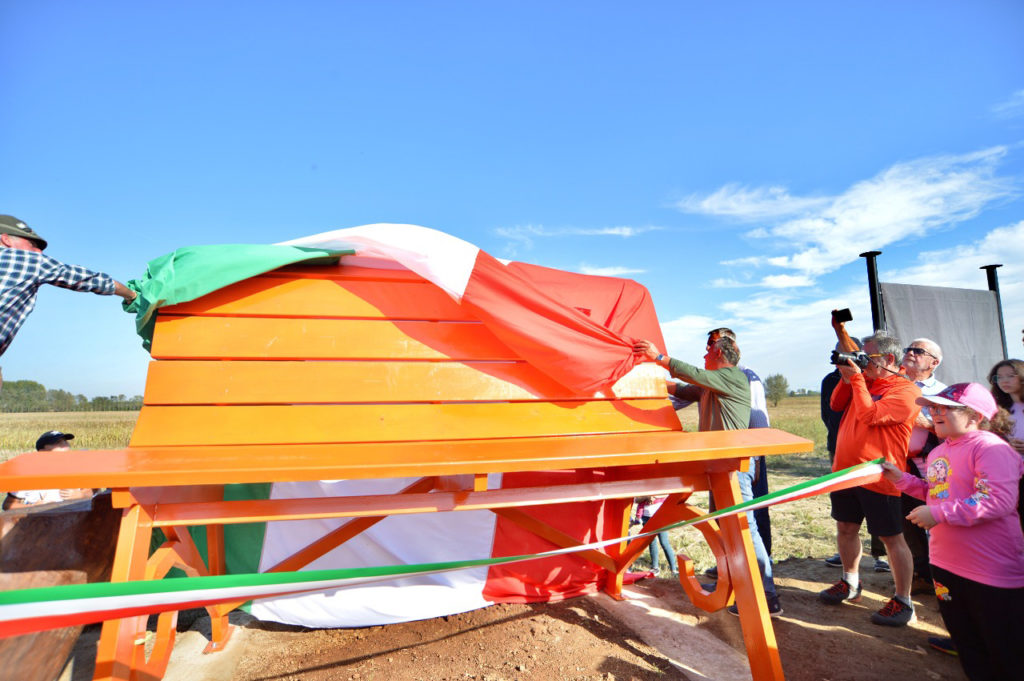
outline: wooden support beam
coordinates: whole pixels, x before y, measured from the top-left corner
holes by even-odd
[[[401,514],[480,510],[621,498],[651,495],[655,496],[692,491],[677,477],[538,487],[503,489],[478,492],[461,491],[357,496],[322,498],[201,502],[182,504],[162,504],[157,507],[154,527],[164,527],[187,525],[211,525],[337,517],[365,517],[374,518]]]

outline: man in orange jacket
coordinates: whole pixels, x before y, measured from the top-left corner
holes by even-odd
[[[865,338],[863,346],[868,360],[863,369],[852,361],[838,367],[842,377],[831,395],[831,409],[844,412],[838,431],[833,471],[882,457],[904,471],[912,427],[920,410],[915,402],[921,390],[899,372],[903,349],[897,339],[882,333]],[[877,483],[832,493],[832,516],[837,522],[837,544],[843,567],[843,577],[832,586],[818,594],[823,602],[832,605],[860,599],[859,565],[861,554],[860,526],[866,520],[869,533],[879,536],[885,545],[890,559],[896,594],[871,618],[873,623],[891,626],[904,626],[915,619],[910,594],[913,569],[912,556],[902,534],[902,513],[899,489],[884,479]]]

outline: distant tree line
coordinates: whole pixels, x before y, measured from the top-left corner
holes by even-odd
[[[143,399],[140,394],[129,398],[124,395],[97,396],[90,399],[80,394],[76,395],[62,389],[48,389],[40,383],[29,380],[4,381],[0,393],[0,412],[8,413],[27,412],[109,411],[128,411],[141,409]]]

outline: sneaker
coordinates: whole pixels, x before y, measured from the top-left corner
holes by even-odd
[[[783,614],[783,610],[778,597],[779,596],[767,597],[768,610],[770,617],[777,617]],[[728,606],[727,611],[734,616],[738,616],[739,612],[737,606],[735,604]]]
[[[884,572],[888,573],[891,572],[891,568],[887,561],[880,558],[876,558],[874,562],[874,572]]]
[[[824,563],[829,566],[833,567],[842,568],[842,562],[838,552],[832,556],[828,558],[824,559]]]
[[[841,579],[828,588],[818,593],[821,601],[827,604],[835,605],[844,602],[859,602],[861,595],[862,585],[859,584],[854,590],[847,581]]]
[[[913,606],[906,604],[894,597],[888,601],[880,610],[871,616],[871,620],[874,624],[897,627],[906,625],[916,620]]]
[[[943,636],[941,637],[928,637],[928,643],[930,647],[936,650],[952,656],[958,656],[958,653],[951,638]]]

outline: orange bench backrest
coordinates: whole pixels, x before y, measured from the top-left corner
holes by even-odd
[[[681,425],[665,397],[664,382],[650,371],[626,377],[616,387],[614,397],[579,398],[526,363],[444,293],[412,272],[335,266],[288,268],[248,279],[191,302],[162,309],[156,322],[144,402],[130,446],[148,446],[416,441],[678,430]]]

